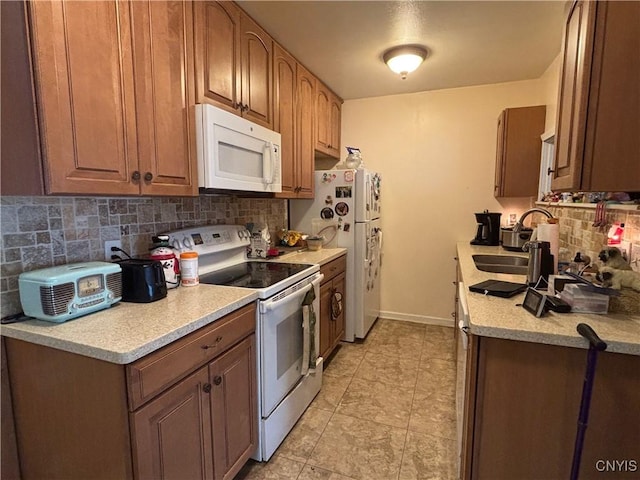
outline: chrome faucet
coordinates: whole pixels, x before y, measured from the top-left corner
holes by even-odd
[[[513,228],[513,232],[518,232],[522,229],[524,220],[531,214],[536,212],[541,213],[545,215],[549,218],[553,218],[553,216],[550,212],[545,209],[536,207],[528,210],[521,215],[520,219],[516,223]]]

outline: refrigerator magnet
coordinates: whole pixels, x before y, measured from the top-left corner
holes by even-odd
[[[336,198],[352,198],[352,187],[350,186],[339,186],[335,188],[335,194]]]
[[[349,208],[348,205],[344,202],[340,202],[336,204],[335,208],[336,214],[340,216],[344,216],[349,212]]]
[[[334,217],[334,213],[332,209],[328,207],[326,207],[321,210],[320,215],[322,219],[331,219]]]
[[[343,227],[343,231],[345,232],[349,232],[350,228],[350,223],[344,223]]]
[[[344,172],[344,181],[347,182],[353,182],[354,180],[354,172],[350,170]]]

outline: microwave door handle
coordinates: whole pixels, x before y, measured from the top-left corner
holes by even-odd
[[[271,142],[265,142],[263,149],[263,182],[268,185],[268,184],[273,183],[272,179],[273,175],[273,161],[271,157],[271,149],[272,145]],[[269,163],[269,166],[266,164]]]

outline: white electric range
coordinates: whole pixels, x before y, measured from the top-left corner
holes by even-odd
[[[322,383],[323,358],[319,356],[319,320],[313,325],[305,324],[302,302],[310,290],[314,290],[313,311],[319,312],[319,286],[323,277],[317,265],[293,264],[264,260],[248,259],[246,253],[250,240],[250,233],[243,226],[213,225],[185,229],[168,233],[171,245],[179,252],[194,251],[198,253],[198,272],[200,283],[256,289],[259,296],[256,322],[258,405],[258,447],[253,458],[260,461],[267,461],[272,455],[319,391]],[[316,357],[315,368],[308,371],[302,364],[309,359],[305,355]]]

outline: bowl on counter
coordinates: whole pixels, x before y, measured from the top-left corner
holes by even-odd
[[[308,250],[313,251],[317,251],[321,249],[323,245],[324,241],[324,237],[322,236],[310,236],[306,238],[306,239]]]

